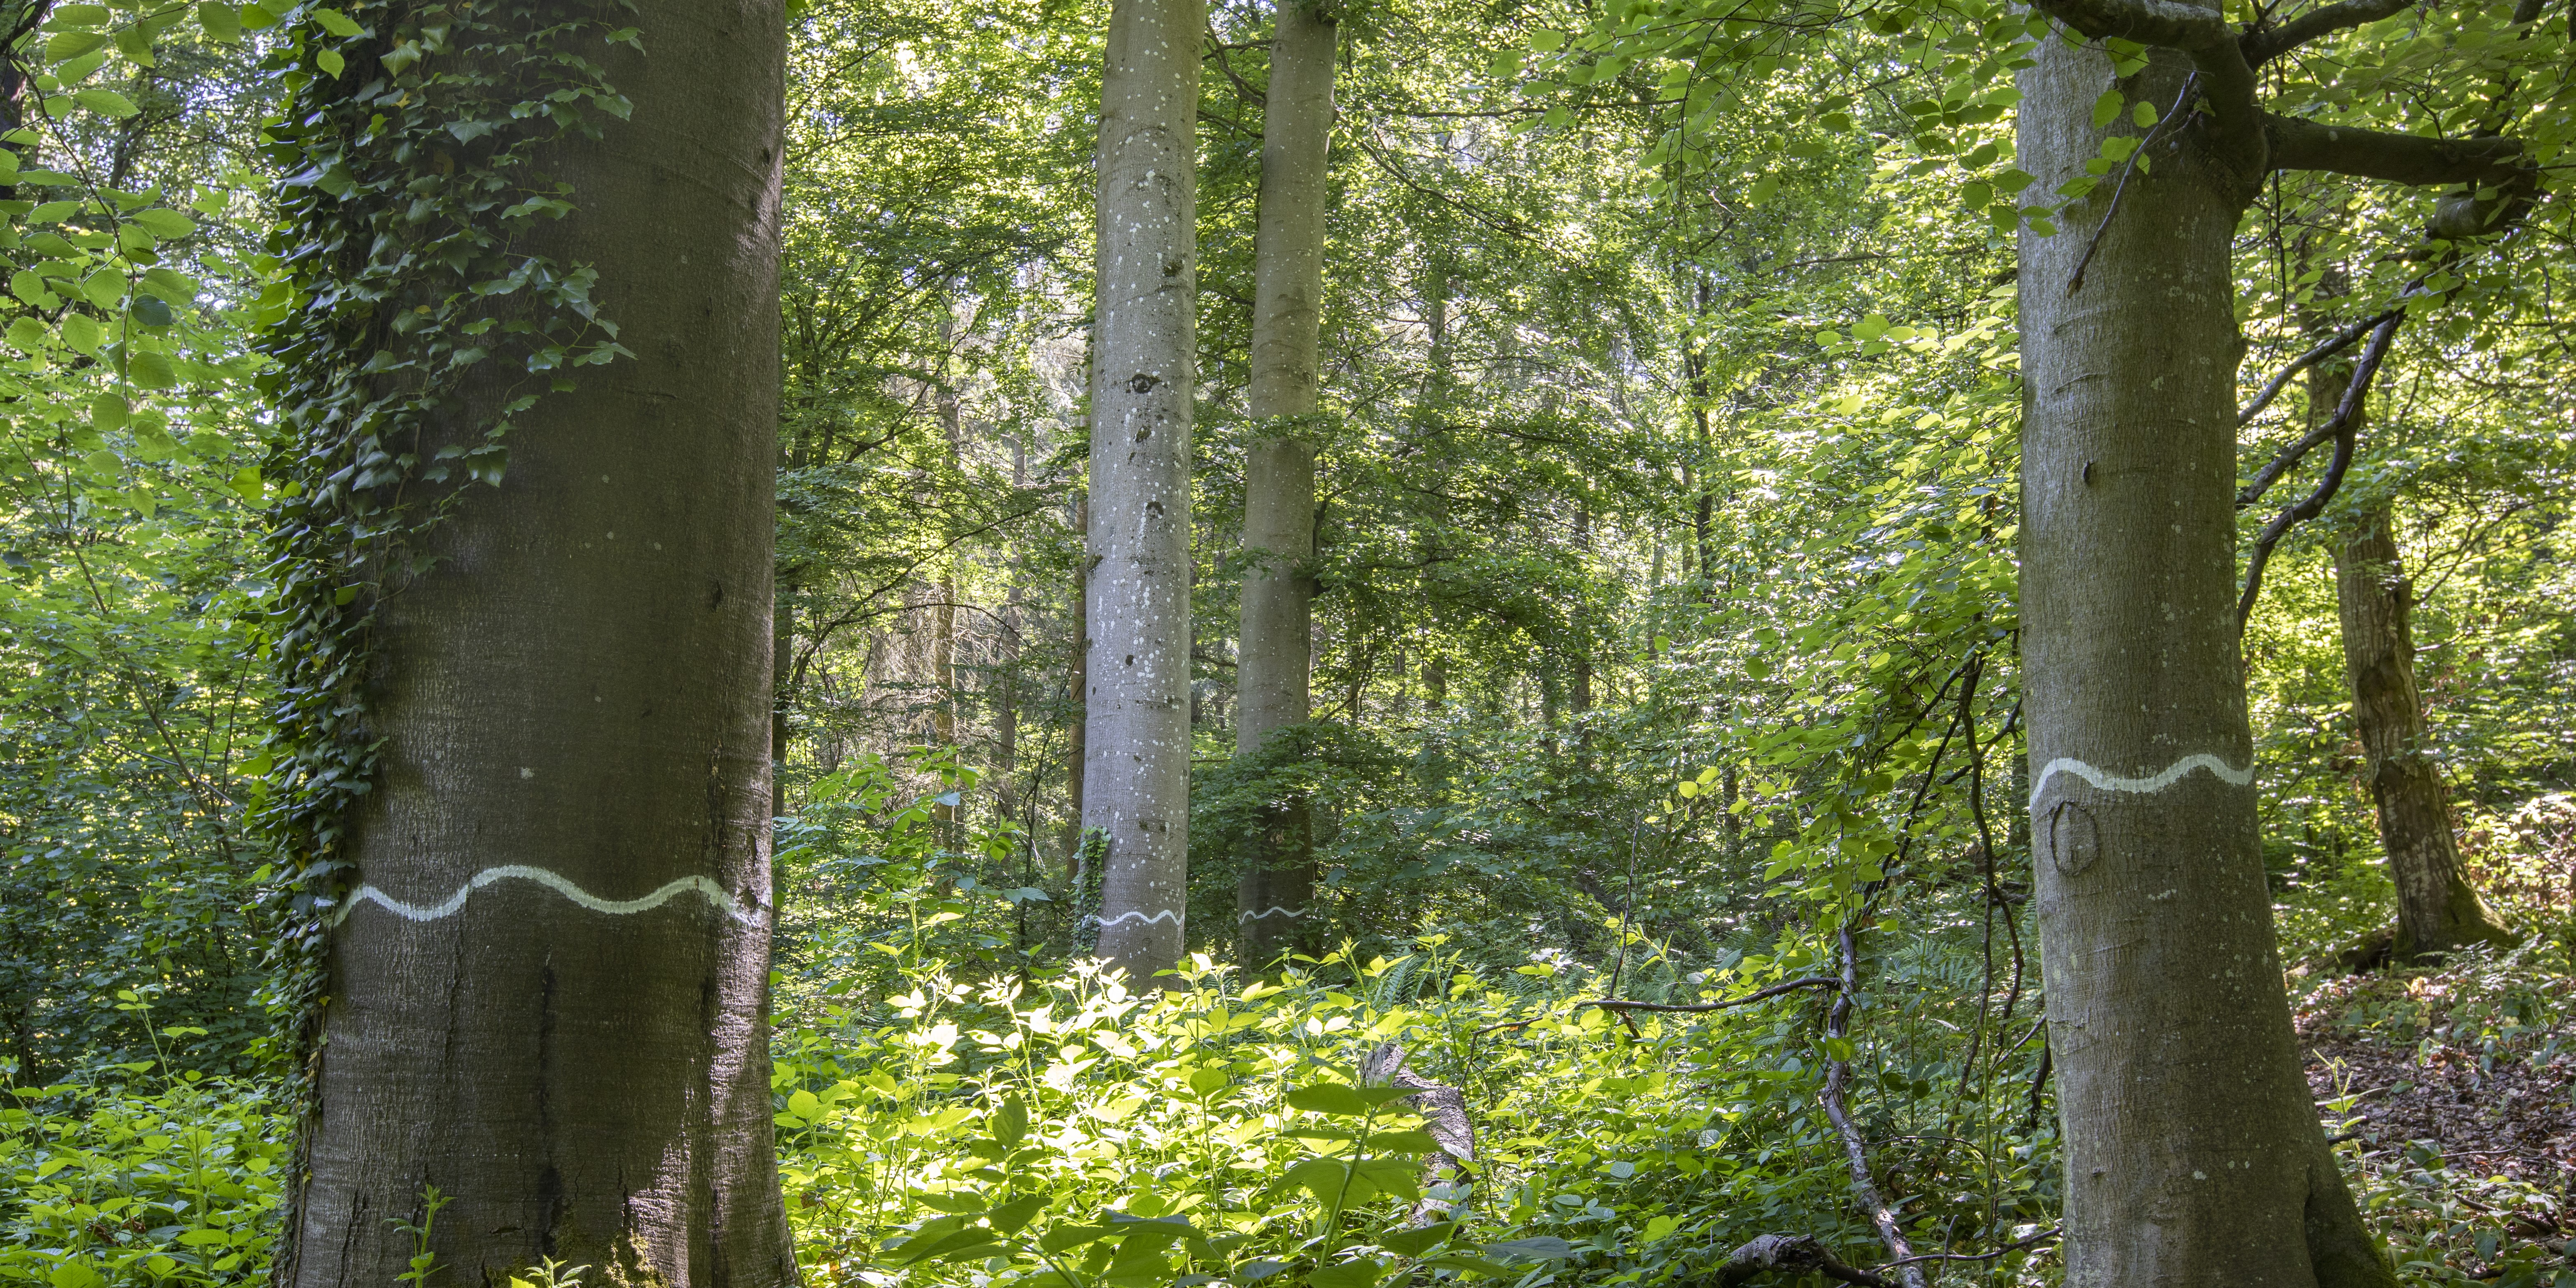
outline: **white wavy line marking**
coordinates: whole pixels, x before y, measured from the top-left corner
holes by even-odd
[[[2253,765],[2237,770],[2215,754],[2199,753],[2184,758],[2151,777],[2137,778],[2118,777],[2080,760],[2064,757],[2052,760],[2039,774],[2031,795],[2031,804],[2035,808],[2050,779],[2060,772],[2070,773],[2101,789],[2140,794],[2160,792],[2196,769],[2205,769],[2223,781],[2236,786],[2250,785],[2253,780]]]
[[[1180,914],[1172,910],[1165,910],[1155,913],[1150,916],[1140,911],[1131,910],[1116,917],[1104,919],[1100,924],[1104,928],[1119,925],[1132,918],[1148,925],[1168,918],[1176,928],[1182,925]]]
[[[547,886],[582,908],[611,915],[633,915],[658,907],[684,893],[696,893],[726,915],[745,925],[757,924],[757,914],[742,907],[722,886],[700,874],[676,879],[638,899],[613,901],[595,896],[567,878],[549,870],[525,865],[502,865],[476,873],[444,901],[430,906],[413,905],[368,884],[359,887],[331,920],[333,927],[346,920],[360,904],[371,902],[407,920],[428,923],[460,912],[473,891],[509,879],[528,880]]]
[[[1305,910],[1275,905],[1259,913],[1245,912],[1239,914],[1239,921],[1257,921],[1276,915],[1285,915],[1295,919],[1307,915]]]

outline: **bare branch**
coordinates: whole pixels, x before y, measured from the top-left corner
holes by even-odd
[[[2255,68],[2289,50],[2332,33],[2361,26],[2391,17],[2411,6],[2415,0],[2346,0],[2321,7],[2279,27],[2259,27],[2244,34],[2238,42],[2248,66]]]
[[[1780,1270],[1805,1270],[1818,1272],[1835,1281],[1871,1288],[1895,1288],[1889,1279],[1851,1267],[1834,1258],[1821,1242],[1810,1236],[1766,1233],[1737,1248],[1717,1269],[1713,1279],[1717,1288],[1735,1288],[1766,1272]]]
[[[2295,375],[2348,347],[2391,317],[2396,309],[2359,322],[2319,344],[2292,362],[2267,384],[2240,414],[2237,423],[2240,428],[2248,423],[2271,403]],[[2249,505],[2260,494],[2258,489],[2252,496],[2240,495],[2239,508]]]
[[[2316,440],[2319,433],[2331,433],[2336,449],[2326,475],[2308,497],[2281,512],[2259,533],[2249,560],[2246,583],[2238,607],[2240,636],[2259,595],[2266,565],[2279,540],[2296,524],[2316,517],[2337,492],[2349,468],[2367,395],[2403,314],[2399,313],[2381,322],[2359,362],[2331,423],[2301,442]],[[2268,480],[2258,478],[2266,487]]]
[[[1797,979],[1766,987],[1744,996],[1712,1003],[1692,1004],[1666,1004],[1608,999],[1588,999],[1577,1004],[1578,1008],[1587,1006],[1616,1010],[1636,1010],[1671,1013],[1695,1013],[1716,1011],[1748,1004],[1802,988],[1838,985],[1840,979],[1830,976],[1815,976]]]
[[[2444,139],[2329,125],[2265,113],[2263,123],[2272,169],[2317,170],[2420,186],[2452,184],[2507,184],[2529,174],[2523,162],[2523,145],[2518,139],[2494,136],[2462,139]]]

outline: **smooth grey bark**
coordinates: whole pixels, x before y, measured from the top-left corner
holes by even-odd
[[[2396,1282],[2359,1218],[2313,1109],[2290,1024],[2259,847],[2251,745],[2235,626],[2235,374],[2242,346],[2232,310],[2231,238],[2261,172],[2197,123],[2153,144],[2153,171],[2135,174],[2078,290],[2070,286],[2113,194],[2107,183],[2063,214],[2064,234],[2022,233],[2018,276],[2027,407],[2023,430],[2022,622],[2036,871],[2049,1028],[2066,1149],[2067,1285],[2082,1288],[2155,1284],[2335,1288]],[[2107,132],[2091,125],[2092,103],[2115,79],[2104,53],[2047,39],[2021,74],[2017,156],[2043,193],[2081,172]],[[2161,105],[2174,102],[2192,65],[2162,49],[2123,92]]]
[[[1189,468],[1195,352],[1195,136],[1204,0],[1116,0],[1108,33],[1098,150],[1096,297],[1090,380],[1089,640],[1084,828],[1108,839],[1098,951],[1140,984],[1178,963],[1183,951],[1187,864],[1191,573]]]
[[[2411,626],[2412,587],[2405,575],[2388,508],[2382,505],[2366,511],[2334,547],[2340,625],[2357,729],[2367,757],[2368,776],[2390,873],[2399,898],[2395,956],[2403,962],[2481,942],[2504,943],[2511,939],[2465,876],[2452,827],[2448,788],[2424,748],[2430,734],[2415,674]]]
[[[1265,103],[1263,163],[1256,236],[1256,280],[1248,395],[1250,412],[1264,432],[1247,449],[1243,543],[1249,559],[1241,591],[1241,636],[1238,660],[1237,755],[1257,753],[1276,731],[1310,719],[1315,449],[1310,428],[1297,422],[1317,410],[1329,141],[1338,27],[1316,0],[1282,0],[1278,5]],[[1298,798],[1274,801],[1254,836],[1238,888],[1238,954],[1247,965],[1263,965],[1289,949],[1310,948],[1315,875],[1308,801]]]
[[[497,490],[474,485],[426,543],[438,562],[387,596],[379,608],[367,702],[384,769],[367,805],[346,820],[357,879],[429,916],[358,901],[330,935],[306,1174],[275,1278],[296,1288],[383,1288],[408,1268],[425,1185],[450,1197],[429,1241],[440,1284],[498,1284],[549,1256],[592,1267],[586,1284],[767,1288],[797,1280],[775,1167],[765,1013],[770,930],[771,564],[779,354],[776,282],[784,20],[777,0],[639,0],[632,12],[645,51],[601,56],[633,114],[563,146],[548,168],[571,185],[578,210],[550,229],[542,253],[598,268],[597,298],[632,353],[517,417],[509,469]],[[464,413],[428,425],[422,450],[481,439],[484,420]],[[509,380],[496,371],[465,381],[455,402],[489,407]],[[593,906],[646,898],[680,883],[676,895],[642,909]],[[507,871],[537,868],[589,897]]]

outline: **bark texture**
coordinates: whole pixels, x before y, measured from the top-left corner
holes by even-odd
[[[2395,955],[2402,961],[2437,955],[2478,942],[2502,943],[2511,940],[2465,876],[2452,827],[2447,787],[2425,749],[2429,733],[2415,674],[2410,617],[2412,588],[2404,573],[2388,509],[2382,505],[2363,514],[2334,550],[2342,641],[2352,688],[2355,723],[2367,757],[2367,771],[2389,868],[2399,898]]]
[[[1082,823],[1108,839],[1098,951],[1140,983],[1179,961],[1184,945],[1188,810],[1190,635],[1189,477],[1195,342],[1195,132],[1203,0],[1116,0],[1108,34],[1098,151],[1096,311],[1092,338],[1086,763]]]
[[[597,297],[635,357],[595,369],[520,417],[499,489],[474,487],[429,542],[440,561],[383,603],[368,699],[385,769],[368,806],[349,821],[358,878],[393,903],[358,899],[331,936],[309,1174],[277,1279],[300,1288],[381,1287],[407,1269],[426,1185],[451,1197],[428,1242],[442,1284],[493,1285],[549,1256],[592,1267],[588,1284],[767,1288],[797,1279],[773,1158],[765,1005],[770,927],[771,545],[778,374],[776,271],[784,20],[776,0],[638,0],[633,19],[647,53],[616,52],[606,70],[634,112],[553,159],[578,204],[545,253],[598,267]],[[478,418],[429,426],[431,440],[480,441]],[[466,400],[496,396],[495,375]]]
[[[1263,164],[1256,241],[1256,288],[1248,395],[1252,416],[1275,429],[1248,447],[1244,539],[1248,560],[1242,590],[1237,753],[1257,753],[1277,730],[1309,720],[1315,447],[1311,431],[1293,421],[1317,410],[1329,141],[1338,28],[1315,0],[1280,0],[1265,108]],[[1309,948],[1315,877],[1308,803],[1300,798],[1275,801],[1254,840],[1238,888],[1239,955],[1256,967],[1291,949]]]
[[[2360,1224],[2309,1097],[2291,1029],[2260,855],[2248,725],[2234,617],[2234,377],[2241,350],[2232,308],[2229,242],[2256,180],[2192,125],[2152,144],[2153,171],[2133,175],[2118,213],[2103,227],[2110,183],[2066,212],[2057,237],[2022,234],[2019,277],[2024,371],[2022,620],[2036,869],[2049,1025],[2066,1149],[2069,1288],[2156,1284],[2299,1288],[2395,1284]],[[2100,147],[2091,105],[2116,80],[2105,54],[2047,39],[2021,76],[2018,155],[2044,193],[2077,174]],[[2162,50],[2142,74],[2118,85],[2131,97],[2171,104],[2191,67]],[[2104,231],[2080,290],[2070,287],[2097,227]]]

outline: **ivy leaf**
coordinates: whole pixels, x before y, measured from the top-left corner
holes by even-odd
[[[336,79],[342,74],[346,64],[345,57],[335,50],[326,49],[318,52],[315,57],[316,64],[325,72]]]
[[[73,97],[82,106],[116,119],[123,119],[137,115],[138,110],[133,103],[122,95],[110,90],[93,88],[77,91]]]

